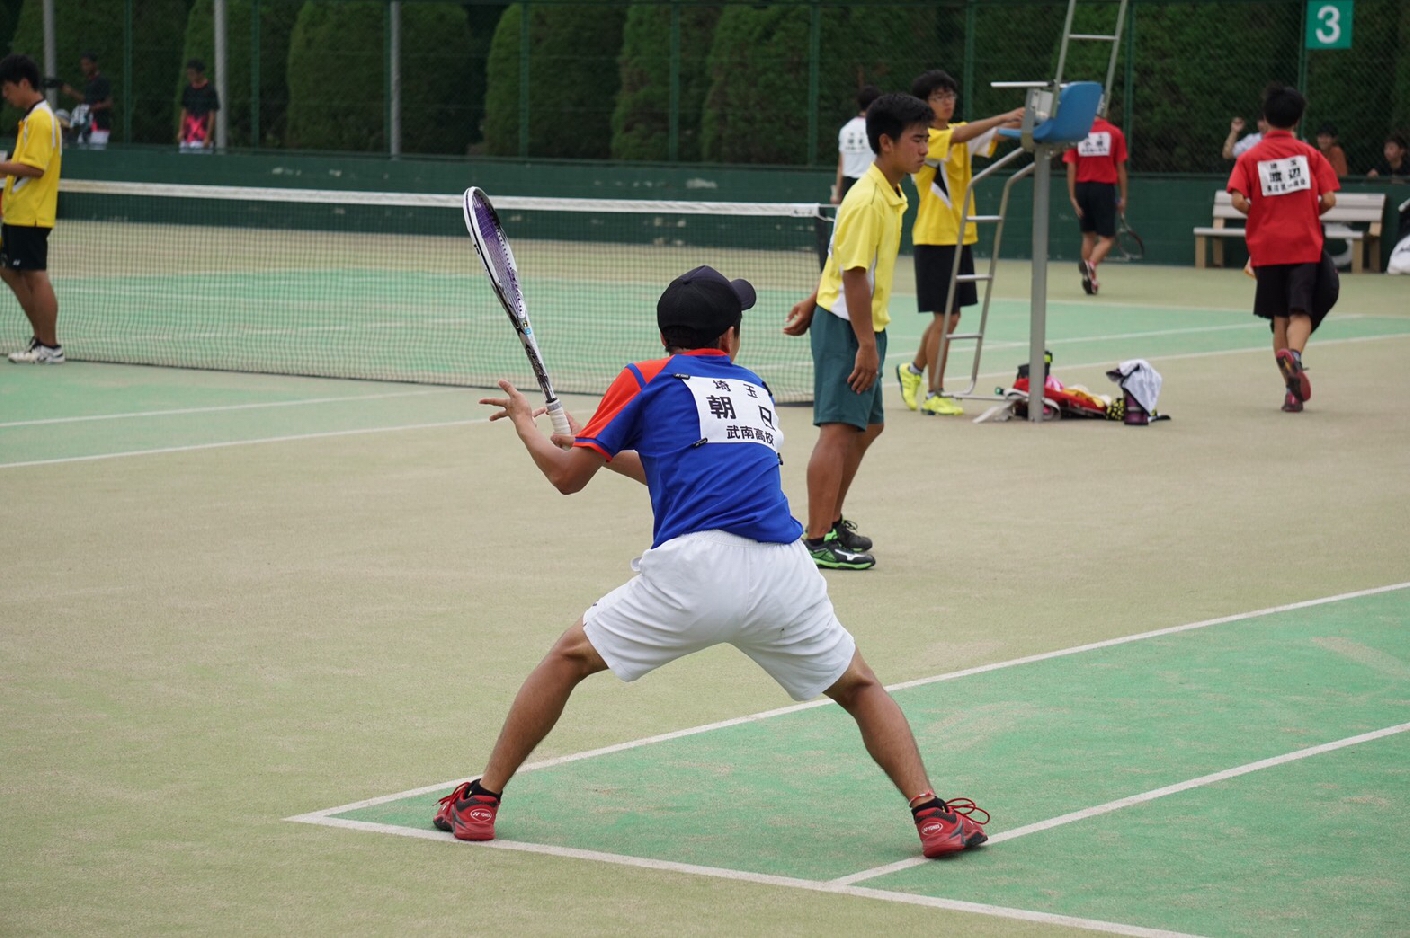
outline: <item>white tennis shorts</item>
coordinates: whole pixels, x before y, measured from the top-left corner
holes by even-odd
[[[785,544],[757,542],[717,530],[682,535],[644,553],[637,566],[640,574],[602,598],[583,614],[587,637],[617,678],[630,682],[676,659],[717,644],[729,643],[752,658],[796,700],[812,699],[836,682],[846,671],[857,649],[853,638],[837,619],[823,578],[801,541]]]

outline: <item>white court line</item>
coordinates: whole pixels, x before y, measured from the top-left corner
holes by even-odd
[[[928,861],[909,860],[830,881],[805,880],[592,851],[512,841],[491,841],[478,846],[608,863],[909,904],[1149,938],[1189,938],[1182,933],[982,904],[860,887],[854,882]],[[1292,603],[1063,649],[887,686],[890,692],[1172,634],[1410,588],[1410,581]],[[447,790],[460,783],[458,779],[285,818],[286,821],[433,840],[454,841],[451,836],[438,831],[332,817],[352,810]],[[536,770],[828,705],[830,701],[822,699],[526,764],[520,771]],[[1404,725],[1278,757],[1276,761],[1290,761],[1410,728],[1410,723]],[[1051,826],[1127,806],[1124,800],[1040,823]],[[1145,800],[1216,780],[1212,775],[1134,798]],[[991,844],[1036,831],[1040,824],[992,836]],[[1228,778],[1274,764],[1275,759],[1216,774]]]
[[[137,456],[191,452],[248,445],[289,442],[356,435],[484,424],[490,421],[486,418],[384,427],[321,432],[236,441],[226,441],[202,444],[141,450],[9,463],[0,463],[0,470],[77,462],[96,461]]]
[[[995,844],[1080,821],[1250,773],[1401,733],[1410,731],[1410,722],[1397,725],[1257,761],[1077,811],[996,834],[987,843]],[[913,858],[863,871],[833,880],[836,884],[849,885],[921,865],[927,860]]]
[[[431,829],[415,829],[380,823],[344,820],[313,814],[291,817],[284,820],[317,824],[341,829],[390,834],[466,846],[476,849],[490,849],[532,853],[570,859],[595,861],[614,865],[742,882],[899,903],[1029,922],[1057,925],[1142,938],[1195,938],[1186,933],[1000,906],[861,887],[830,882],[704,866],[559,846],[503,840],[476,842],[456,842],[452,835]]]
[[[1142,640],[1308,608],[1410,588],[1410,581],[1303,601],[1125,636],[889,685],[887,690],[892,692],[1126,644]],[[526,764],[519,771],[538,770],[730,727],[752,723],[832,704],[828,698],[820,699],[708,724],[692,727]],[[407,798],[451,789],[464,779],[457,779],[320,810],[286,819],[307,821]]]
[[[310,405],[329,403],[357,402],[451,393],[468,389],[457,387],[441,387],[437,388],[358,396],[309,398],[281,401],[136,412],[65,417],[0,423],[0,429],[8,428],[136,418],[158,417]]]

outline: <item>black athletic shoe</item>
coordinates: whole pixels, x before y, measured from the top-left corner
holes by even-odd
[[[842,546],[835,529],[829,531],[820,542],[804,541],[817,567],[828,569],[865,570],[875,566],[875,558],[868,553],[851,551]]]
[[[873,540],[859,533],[854,523],[840,517],[834,524],[832,529],[837,535],[839,543],[849,551],[858,552],[863,552],[871,550],[873,546]]]

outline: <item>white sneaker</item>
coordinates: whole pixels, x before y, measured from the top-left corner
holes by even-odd
[[[28,348],[22,351],[13,352],[8,355],[9,361],[13,363],[54,364],[60,364],[66,362],[62,346],[56,346],[52,347],[39,343],[37,339],[32,339]]]

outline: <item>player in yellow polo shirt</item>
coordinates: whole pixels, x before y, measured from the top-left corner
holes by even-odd
[[[911,93],[929,102],[934,114],[929,135],[929,148],[925,166],[913,179],[919,194],[919,207],[912,234],[918,308],[922,314],[932,314],[913,362],[896,366],[903,399],[908,408],[930,415],[963,415],[963,408],[955,399],[942,396],[946,361],[940,356],[941,336],[946,325],[944,312],[954,270],[955,252],[960,251],[960,274],[975,273],[971,247],[979,238],[974,222],[968,224],[961,239],[959,228],[964,210],[962,199],[972,180],[972,156],[992,156],[998,142],[996,132],[999,127],[1021,125],[1023,108],[970,123],[951,121],[956,107],[957,83],[945,70],[929,70],[914,79]],[[958,282],[948,324],[951,334],[958,324],[962,308],[979,302],[974,282]],[[919,401],[922,375],[929,369],[929,395]],[[970,214],[976,214],[971,193]]]
[[[817,292],[791,310],[784,332],[799,336],[810,329],[814,368],[814,423],[821,429],[807,471],[809,502],[805,542],[818,566],[835,569],[866,569],[875,565],[870,542],[842,518],[842,503],[866,451],[883,429],[882,393],[878,376],[884,360],[892,283],[907,200],[899,185],[905,176],[918,171],[924,163],[931,112],[928,104],[907,94],[888,94],[877,99],[866,112],[868,142],[878,155],[866,174],[848,192],[839,207],[826,263]]]
[[[3,222],[0,226],[0,278],[11,288],[33,328],[33,338],[27,349],[9,354],[11,363],[56,364],[64,362],[64,353],[55,333],[59,306],[47,273],[47,239],[55,223],[62,150],[60,127],[40,90],[39,71],[35,62],[27,56],[13,53],[0,60],[0,96],[24,115],[18,126],[16,150],[10,159],[0,162],[0,173],[5,176],[3,195]]]

